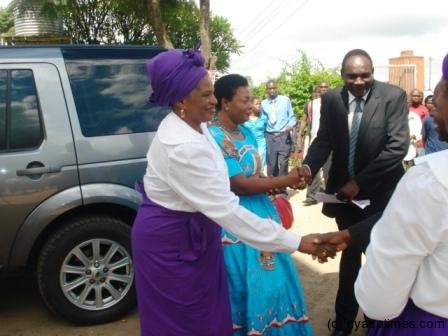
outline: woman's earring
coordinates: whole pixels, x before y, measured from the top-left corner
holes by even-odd
[[[185,111],[186,110],[182,109],[180,111],[180,117],[183,119],[185,119]]]

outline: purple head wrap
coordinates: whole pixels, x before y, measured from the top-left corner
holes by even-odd
[[[153,90],[150,101],[162,106],[171,106],[175,103],[188,95],[197,85],[200,80],[208,73],[204,66],[204,58],[197,47],[194,49],[189,49],[182,52],[177,50],[170,50],[161,53],[146,63],[146,70]]]
[[[444,58],[442,68],[442,74],[444,79],[448,81],[448,53]]]

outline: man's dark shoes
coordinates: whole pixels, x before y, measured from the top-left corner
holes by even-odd
[[[307,198],[303,201],[303,205],[305,206],[309,206],[314,205],[318,203],[315,199],[311,198]]]
[[[333,330],[333,332],[329,335],[332,336],[350,336],[350,332],[345,331],[341,330]]]

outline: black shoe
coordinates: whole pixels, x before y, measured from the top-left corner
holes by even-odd
[[[350,332],[345,331],[341,330],[333,330],[331,334],[329,335],[332,336],[350,336]]]
[[[309,206],[314,205],[318,203],[315,199],[311,198],[308,198],[304,200],[303,203],[304,206]]]

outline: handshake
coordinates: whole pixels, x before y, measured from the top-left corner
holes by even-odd
[[[288,176],[289,180],[290,181],[288,186],[291,188],[296,189],[304,189],[309,184],[311,184],[312,180],[311,172],[307,166],[304,166],[300,167],[296,167],[290,170],[287,176]]]
[[[334,258],[337,252],[344,250],[349,245],[351,236],[349,230],[344,230],[340,231],[332,232],[320,234],[310,234],[302,237],[301,242],[299,246],[298,251],[303,253],[312,255],[313,259],[317,259],[320,263],[324,263],[328,261],[328,258]]]

